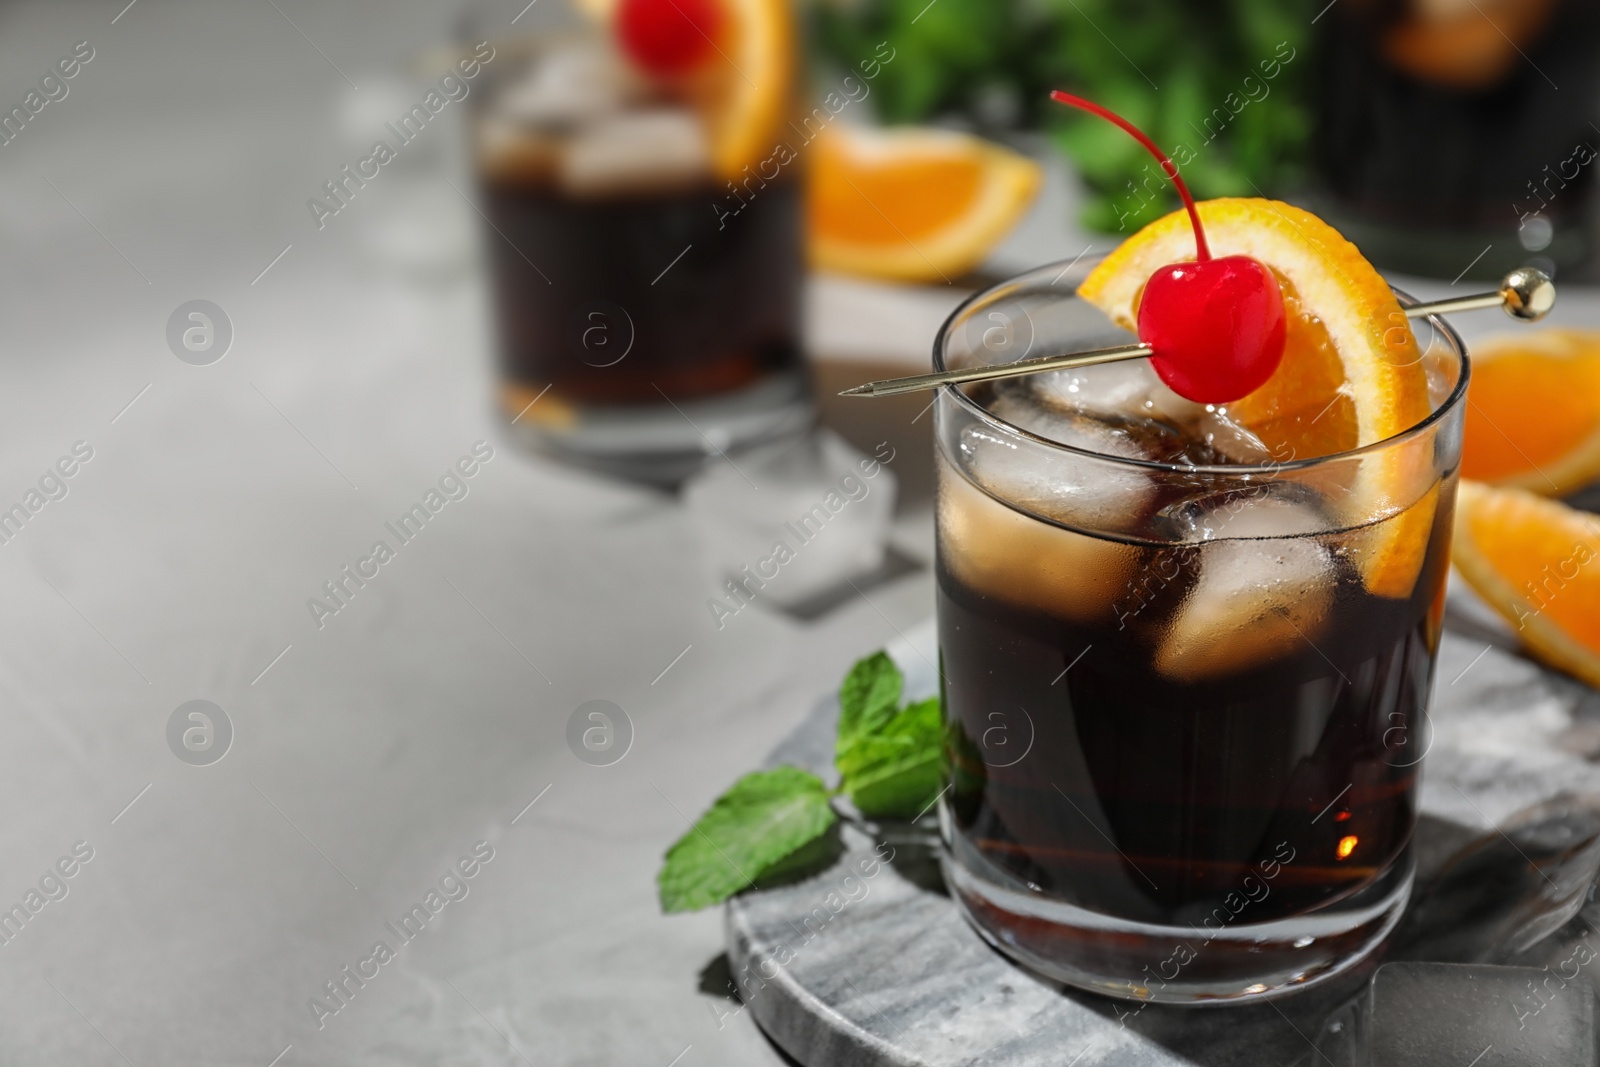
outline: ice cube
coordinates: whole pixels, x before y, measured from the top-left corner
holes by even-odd
[[[1157,421],[1179,429],[1188,446],[1162,456],[1164,461],[1197,464],[1234,463],[1259,465],[1271,463],[1276,457],[1254,432],[1232,417],[1225,406],[1206,405],[1187,400],[1166,386],[1145,359],[1037,374],[1021,380],[1041,405],[1055,411]]]
[[[1408,1067],[1491,1067],[1548,1067],[1552,1065],[1590,1065],[1598,1062],[1593,989],[1578,965],[1558,974],[1559,968],[1530,968],[1469,964],[1396,962],[1380,967],[1370,989],[1368,1062],[1374,1065],[1404,1064]]]
[[[1125,414],[1136,413],[1144,407],[1154,384],[1160,384],[1144,360],[1131,360],[1122,362],[1041,373],[1024,379],[1040,399],[1058,408],[1075,411],[1094,411]]]
[[[1163,508],[1158,514],[1180,541],[1191,542],[1249,538],[1290,538],[1329,531],[1333,526],[1320,506],[1315,491],[1299,484],[1263,481],[1232,486],[1223,490],[1185,499]]]
[[[1193,515],[1190,539],[1205,542],[1199,551],[1196,581],[1161,638],[1155,663],[1161,674],[1187,681],[1203,681],[1262,664],[1314,641],[1323,628],[1336,591],[1337,573],[1331,552],[1309,534],[1326,528],[1326,520],[1316,506],[1278,494],[1272,486],[1261,494],[1229,493],[1213,499]]]
[[[1001,396],[990,409],[1003,420],[1046,439],[1097,454],[1105,459],[1043,449],[980,425],[969,426],[963,431],[962,450],[969,458],[969,469],[995,496],[1044,513],[1059,522],[1090,527],[1111,517],[1137,515],[1153,500],[1157,488],[1149,476],[1117,460],[1156,458],[1159,446],[1177,435],[1158,424],[1106,423],[1089,416],[1045,410],[1021,397]]]
[[[1054,428],[1060,419],[1072,420],[1090,418],[1122,427],[1148,458],[1176,465],[1213,465],[1233,463],[1266,464],[1274,458],[1264,443],[1249,429],[1232,418],[1224,408],[1193,403],[1170,391],[1143,363],[1111,365],[1037,375],[995,390],[999,397],[1012,404],[1022,397],[1045,415],[1033,417]],[[1042,436],[1056,437],[1052,428],[1037,429],[1017,421]],[[1114,372],[1114,376],[1091,380],[1090,376],[1098,371]]]
[[[847,583],[883,566],[896,491],[896,477],[889,468],[868,458],[831,430],[822,429],[797,441],[782,441],[741,454],[737,463],[711,464],[684,483],[683,503],[696,524],[718,582],[740,588],[740,595],[728,598],[736,609],[746,597],[783,609],[795,608],[835,590],[852,591]]]
[[[1178,395],[1163,383],[1147,360],[1129,360],[1120,362],[1032,375],[1026,379],[1037,396],[1048,405],[1066,410],[1159,419],[1181,424],[1190,421],[1204,407]]]
[[[1104,616],[1127,587],[1138,560],[1138,549],[1120,542],[1066,530],[1008,507],[978,488],[941,456],[938,462],[940,559],[942,563],[957,579],[981,595],[1074,621],[1087,621]]]
[[[1231,416],[1225,407],[1207,405],[1195,414],[1193,421],[1194,433],[1227,462],[1255,465],[1269,465],[1276,459],[1270,449],[1254,432]]]
[[[711,165],[710,145],[704,126],[695,114],[685,109],[659,108],[609,116],[584,126],[568,140],[557,173],[562,189],[573,197],[593,197],[687,185],[708,175]]]
[[[510,84],[492,100],[491,111],[496,116],[524,126],[542,129],[563,129],[594,120],[603,115],[621,110],[630,95],[630,75],[625,65],[613,49],[597,44],[574,44],[553,50],[528,66],[522,77]]]
[[[988,408],[1001,419],[1046,439],[1113,458],[1163,461],[1167,456],[1184,450],[1189,443],[1177,429],[1155,419],[1110,413],[1066,411],[1042,406],[1032,397],[1015,394],[1001,394]]]

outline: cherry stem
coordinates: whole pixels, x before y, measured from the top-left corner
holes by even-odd
[[[1125,118],[1098,104],[1077,96],[1058,90],[1050,94],[1054,100],[1089,112],[1114,123],[1132,136],[1161,163],[1165,174],[1173,183],[1185,206],[1191,221],[1195,237],[1197,260],[1203,262],[1210,260],[1211,256],[1194,199],[1173,162],[1150,138]]]

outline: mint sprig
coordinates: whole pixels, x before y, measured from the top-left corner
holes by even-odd
[[[846,794],[864,817],[912,819],[930,807],[942,788],[942,715],[938,696],[902,707],[903,674],[881,650],[855,663],[839,691],[840,716],[835,748],[835,764],[841,784],[831,791],[817,775],[789,765],[745,775],[721,795],[688,831],[668,849],[657,880],[661,908],[667,913],[697,910],[721,902],[749,886],[801,865],[797,861],[819,852],[813,847],[839,819],[830,800]]]
[[[815,775],[797,768],[787,766],[746,775],[715,801],[690,830],[669,849],[657,882],[664,912],[696,910],[715,904],[753,883],[768,868],[826,832],[836,820],[825,784]]]
[[[901,709],[876,732],[859,736],[846,753],[835,758],[842,777],[841,788],[863,814],[876,817],[908,819],[920,815],[936,798],[942,786],[941,709],[938,697],[932,697]]]
[[[841,684],[839,692],[840,711],[836,743],[836,757],[841,756],[862,737],[869,736],[882,728],[895,714],[900,704],[903,688],[903,674],[887,653],[881,650],[855,663]]]

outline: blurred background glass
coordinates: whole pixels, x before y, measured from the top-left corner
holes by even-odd
[[[1600,6],[1580,0],[1341,0],[1319,22],[1315,164],[1331,200],[1329,218],[1381,265],[1412,272],[1452,277],[1471,259],[1470,277],[1496,278],[1523,261],[1562,271],[1590,263],[1593,247],[1593,161],[1600,146],[1600,130],[1593,122],[1600,73]]]
[[[746,146],[769,144],[792,103],[793,33],[768,54],[711,46],[687,72],[650,70],[623,47],[605,13],[555,0],[540,0],[509,31],[500,5],[490,5],[465,19],[467,61],[483,63],[483,90],[475,96],[471,140],[487,232],[485,244],[499,337],[500,407],[514,435],[539,450],[609,473],[671,484],[708,457],[805,430],[811,417],[799,347],[802,234],[800,176],[794,167],[748,186],[744,211],[717,211],[733,181],[763,157]],[[759,88],[767,111],[751,117],[738,112],[739,99]]]

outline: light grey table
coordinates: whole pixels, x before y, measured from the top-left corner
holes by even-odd
[[[778,1060],[749,1019],[720,1029],[696,977],[722,951],[718,913],[661,919],[653,890],[659,854],[725,783],[758,761],[858,654],[929,612],[925,573],[873,592],[814,625],[749,611],[718,632],[704,603],[713,590],[690,521],[673,497],[598,481],[520,457],[500,436],[491,412],[485,291],[470,254],[482,225],[466,200],[459,115],[440,116],[438,163],[382,178],[318,231],[304,203],[363,143],[360,100],[450,33],[449,4],[120,2],[0,6],[0,98],[10,107],[81,40],[95,55],[1,154],[0,498],[8,508],[80,440],[94,453],[0,554],[0,909],[19,904],[79,841],[93,856],[0,949],[0,1063],[53,1065],[564,1064],[745,1065]],[[307,605],[480,440],[496,449],[469,486],[320,628]],[[606,768],[582,764],[565,743],[568,716],[591,698],[621,705],[636,734],[627,757]],[[165,337],[169,315],[194,298],[214,301],[232,322],[232,348],[209,367],[179,362]],[[183,702],[214,701],[232,723],[232,746],[218,763],[188,765],[169,748],[168,720]],[[494,854],[409,944],[390,930],[481,840]],[[427,203],[435,239],[405,270],[379,268],[376,251],[407,239],[407,203]],[[341,971],[363,969],[380,939],[396,953],[359,987]],[[336,1015],[308,1007],[337,978],[349,994]]]
[[[194,0],[34,2],[0,6],[0,105],[10,109],[81,40],[95,56],[1,153],[0,502],[9,508],[79,441],[94,453],[0,553],[0,907],[40,905],[0,947],[0,1063],[21,1065],[622,1064],[692,1067],[779,1062],[747,1014],[729,1020],[698,976],[722,951],[721,914],[660,918],[652,882],[661,851],[716,794],[793,728],[854,659],[929,615],[932,597],[926,570],[872,590],[811,625],[752,610],[717,631],[704,604],[713,587],[690,522],[672,497],[594,480],[514,455],[490,415],[484,291],[469,254],[479,228],[460,160],[458,114],[441,116],[436,163],[383,177],[319,231],[305,202],[370,140],[362,132],[398,69],[449,36],[453,7],[419,2],[209,4]],[[320,628],[306,606],[480,440],[497,451],[453,501]],[[634,727],[629,755],[606,768],[581,763],[565,743],[568,716],[592,698],[619,704]],[[225,358],[206,367],[179,362],[166,341],[169,316],[195,298],[223,308],[234,335]],[[196,767],[169,746],[168,721],[189,700],[213,701],[232,725],[222,760]],[[1082,250],[1066,224],[1072,193],[1059,177],[1042,209],[1058,228],[1030,226],[995,261],[1005,269]],[[474,848],[489,859],[409,942],[391,931]],[[867,354],[921,359],[927,339],[882,334]],[[861,298],[938,309],[958,294],[898,295],[865,286]],[[927,544],[928,514],[912,509],[899,526],[909,552]],[[1567,298],[1557,319],[1600,322],[1600,302]],[[307,1006],[338,979],[347,995],[336,1014]],[[93,856],[58,883],[50,873],[75,847]],[[380,939],[395,958],[370,964]]]

